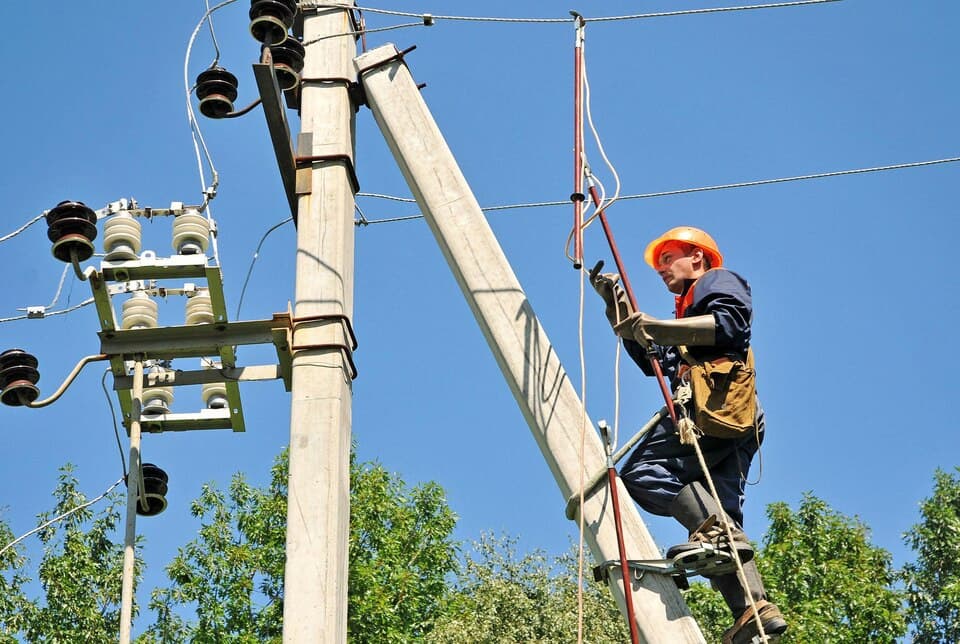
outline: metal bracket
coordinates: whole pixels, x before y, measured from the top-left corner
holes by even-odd
[[[326,343],[299,345],[290,346],[292,352],[311,350],[339,349],[349,364],[351,371],[351,379],[357,379],[358,371],[353,358],[353,352],[359,346],[349,317],[343,314],[321,314],[315,315],[291,318],[291,334],[295,333],[297,325],[318,322],[336,321],[341,323],[347,335],[350,339],[350,345],[345,342],[335,343]]]
[[[413,45],[403,50],[398,50],[393,54],[380,59],[366,67],[358,68],[358,78],[362,79],[363,75],[370,71],[389,64],[398,60],[405,63],[405,56],[416,49],[417,45]]]
[[[109,357],[125,424],[132,418],[132,379],[128,374],[127,360],[133,358],[162,362],[185,357],[217,358],[223,367],[220,371],[172,372],[162,386],[174,386],[223,381],[229,408],[218,410],[204,409],[192,414],[161,414],[142,418],[151,432],[196,429],[232,428],[236,432],[246,431],[238,383],[243,380],[283,379],[286,389],[290,391],[292,358],[287,334],[291,326],[289,314],[274,314],[273,319],[228,323],[220,266],[209,266],[205,254],[159,258],[146,253],[138,260],[119,262],[102,262],[100,272],[91,267],[86,270],[100,320],[101,352]],[[119,329],[111,299],[117,287],[106,282],[139,280],[146,284],[152,280],[171,279],[205,279],[214,314],[214,322],[210,324],[139,329]],[[237,368],[235,347],[244,344],[274,344],[280,364],[260,367]],[[148,382],[149,376],[144,376],[147,387],[158,384]]]
[[[298,214],[297,210],[296,171],[289,127],[286,117],[286,109],[282,101],[282,96],[272,63],[268,47],[263,53],[263,62],[253,65],[253,71],[261,98],[265,116],[289,207],[296,226]]]
[[[651,430],[667,415],[667,408],[663,407],[635,434],[612,456],[613,462],[617,463]],[[584,499],[594,492],[609,477],[605,466],[586,482],[583,488]],[[580,492],[576,492],[568,498],[565,507],[565,515],[568,519],[573,520],[580,502]]]

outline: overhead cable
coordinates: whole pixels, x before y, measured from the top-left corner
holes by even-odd
[[[211,230],[211,244],[214,262],[219,266],[218,234],[209,203],[216,195],[219,184],[219,176],[209,150],[204,139],[194,111],[191,96],[194,89],[189,80],[189,64],[194,43],[205,21],[209,23],[218,61],[220,55],[219,48],[213,29],[212,14],[237,0],[225,0],[210,8],[209,3],[205,0],[205,4],[208,8],[196,26],[191,35],[186,49],[183,68],[185,97],[189,124],[197,162],[203,200],[201,210],[204,210]],[[203,156],[205,156],[211,175],[211,184],[207,186],[203,165]]]
[[[0,243],[7,241],[15,237],[23,232],[28,228],[39,221],[45,217],[45,213],[41,213],[41,214],[32,219],[22,226],[16,230],[0,238]]]
[[[794,176],[683,189],[620,196],[618,201],[651,198],[727,189],[739,188],[849,175],[912,168],[957,162],[960,161],[960,156],[933,160],[855,169]],[[559,206],[568,205],[569,200],[512,204],[480,208],[484,212],[503,210]],[[408,216],[367,220],[368,225],[405,221],[422,218],[422,213]],[[416,200],[373,193],[358,193],[358,196],[366,196],[413,203]]]
[[[286,224],[294,220],[292,217],[288,217],[269,228],[261,238],[256,248],[244,281],[238,303],[236,313],[236,319],[240,320],[240,313],[245,293],[261,248],[266,239],[272,232]]]
[[[397,16],[426,18],[437,20],[481,22],[537,24],[551,24],[570,23],[570,18],[527,18],[437,15],[425,13],[406,12],[324,2],[303,3],[301,8],[342,8],[355,9],[365,12]],[[687,15],[790,7],[837,2],[841,0],[796,0],[798,1],[764,4],[687,10],[590,18],[583,18],[588,22],[602,22],[621,21]]]
[[[95,298],[91,297],[76,305],[58,311],[44,312],[43,317],[51,317],[57,315],[64,315],[89,305],[95,302]],[[0,323],[14,322],[32,317],[26,314],[24,315],[6,318],[0,318]]]
[[[6,545],[0,551],[0,555],[34,533],[38,532],[78,511],[86,508],[98,502],[105,497],[117,487],[120,483],[124,482],[125,478],[120,478],[99,496],[72,509],[46,522],[22,535]]]
[[[358,30],[332,34],[316,38],[302,43],[304,47],[311,45],[324,40],[346,36],[356,36],[399,29],[403,28],[429,26],[426,22],[412,22],[370,29],[365,28]]]
[[[215,56],[210,66],[218,65],[220,58],[220,50],[218,41],[215,32],[212,17],[207,20],[211,38],[215,51]],[[204,0],[205,7],[209,13],[211,9],[209,0]]]
[[[105,370],[101,379],[101,385],[109,407],[117,445],[120,455],[123,475],[125,479],[127,475],[127,469],[123,446],[121,442],[119,430],[116,418],[116,413],[110,393],[107,388],[106,383],[106,376],[112,372],[112,367],[107,367]]]

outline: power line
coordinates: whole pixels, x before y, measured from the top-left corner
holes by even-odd
[[[106,496],[121,483],[126,479],[120,478],[99,496],[68,511],[46,522],[22,535],[6,545],[0,551],[0,555],[34,533],[38,532],[78,511],[86,508],[98,502]]]
[[[112,402],[112,398],[106,386],[106,376],[112,372],[111,366],[106,368],[101,379],[101,385],[109,407],[118,450],[119,450],[124,478],[127,476],[127,469],[125,456],[120,437],[119,429],[116,418],[116,412]]]
[[[856,169],[836,171],[787,177],[734,183],[631,195],[620,196],[619,200],[643,199],[728,189],[739,188],[841,176],[920,167],[959,162],[960,156],[941,159]],[[565,200],[523,203],[485,207],[481,208],[485,212],[516,209],[569,205],[569,199]],[[399,222],[422,218],[422,214],[379,219],[368,219],[364,225]],[[375,193],[357,193],[361,196],[406,202],[414,202],[416,200]]]
[[[44,218],[45,214],[42,213],[29,221],[25,224],[16,230],[0,238],[0,243],[7,241],[15,237],[23,232],[28,228],[39,221]]]
[[[67,314],[94,303],[95,299],[92,297],[76,305],[61,310],[48,312],[44,311],[43,318],[59,315]],[[25,315],[5,318],[0,318],[0,323],[12,322],[30,318],[30,314],[23,314]],[[41,318],[34,318],[37,319],[43,319]]]
[[[236,319],[240,320],[240,313],[245,293],[261,248],[266,239],[272,232],[286,224],[293,221],[293,217],[288,217],[269,228],[264,234],[260,240],[256,248],[244,281],[239,299],[236,312]]]
[[[351,31],[323,36],[302,43],[304,47],[308,46],[327,39],[349,36],[355,36],[387,31],[403,28],[429,26],[426,22],[416,22],[412,23],[406,23],[376,28],[370,29],[362,29],[355,31]]]
[[[396,16],[415,17],[437,20],[481,22],[536,24],[569,24],[572,18],[527,18],[437,15],[426,13],[405,12],[332,3],[316,2],[302,5],[303,9],[314,8],[349,8],[365,12]],[[830,3],[841,0],[798,0],[791,2],[787,2],[714,8],[699,9],[591,18],[583,18],[587,22],[598,22],[621,21],[687,15],[780,8]]]

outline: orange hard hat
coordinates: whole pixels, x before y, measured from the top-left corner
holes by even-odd
[[[709,260],[711,269],[722,266],[723,258],[716,243],[711,236],[701,229],[687,226],[681,226],[670,230],[648,244],[645,251],[644,256],[646,263],[656,270],[660,251],[665,244],[671,241],[675,241],[692,245],[700,248]]]

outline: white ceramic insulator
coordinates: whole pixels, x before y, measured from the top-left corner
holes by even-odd
[[[186,325],[209,324],[214,323],[215,319],[211,299],[208,291],[199,291],[195,296],[187,298],[185,319]]]
[[[143,399],[142,411],[146,414],[169,413],[171,405],[174,399],[173,387],[153,387],[145,389],[143,393]],[[151,373],[156,377],[162,377],[166,370],[164,367],[158,365],[151,368]]]
[[[202,385],[201,397],[205,406],[210,409],[222,409],[227,408],[228,404],[226,387],[223,382],[215,382]],[[204,361],[203,366],[206,369],[215,369],[219,370],[222,366],[218,363],[212,363],[208,361]]]
[[[155,328],[158,326],[158,306],[156,302],[149,297],[146,293],[140,292],[135,292],[122,305],[122,321],[121,325],[122,329]]]
[[[142,412],[146,414],[169,413],[174,396],[172,387],[160,387],[143,390],[143,403]]]
[[[173,249],[179,254],[201,254],[206,252],[209,242],[209,221],[196,210],[187,210],[182,214],[175,217],[173,227]]]
[[[107,219],[104,225],[104,235],[103,242],[107,260],[111,261],[136,259],[141,249],[141,239],[142,235],[140,222],[133,216],[125,212],[121,212]]]

